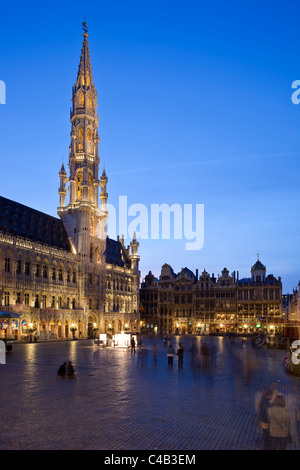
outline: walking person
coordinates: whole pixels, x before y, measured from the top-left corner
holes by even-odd
[[[278,393],[277,394],[271,405],[268,410],[269,428],[269,432],[267,444],[267,450],[284,450],[287,448],[289,432],[289,415],[285,406],[285,400],[282,394]]]
[[[156,342],[153,347],[153,353],[154,365],[157,366],[157,361],[158,351],[158,347]]]
[[[182,344],[183,343],[179,343],[179,347],[177,351],[178,359],[178,367],[183,367],[183,360],[184,348]]]
[[[266,450],[268,446],[269,430],[269,423],[268,410],[271,405],[271,401],[273,397],[273,392],[271,388],[267,387],[258,394],[257,395],[255,403],[255,407],[258,418],[258,432],[261,437],[261,443],[260,448]]]
[[[293,385],[291,393],[287,394],[285,397],[286,404],[286,408],[289,416],[289,432],[291,440],[290,444],[292,449],[298,449],[299,447],[298,425],[298,421],[300,406],[300,401],[298,391],[298,387],[295,385]]]
[[[140,344],[138,348],[137,356],[138,358],[138,362],[137,364],[139,368],[140,364],[142,368],[144,365],[144,348],[142,344]]]
[[[168,348],[167,354],[168,360],[168,364],[169,366],[173,366],[173,363],[174,351],[172,343],[170,341]]]
[[[135,340],[133,336],[131,339],[131,353],[135,353],[136,352],[135,349]]]

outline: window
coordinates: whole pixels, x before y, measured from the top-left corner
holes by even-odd
[[[37,263],[36,268],[36,277],[40,277],[40,265],[41,264]]]
[[[61,267],[60,267],[58,271],[58,277],[59,281],[63,281],[63,271]]]
[[[87,97],[87,105],[88,107],[92,107],[92,99],[90,94],[88,94]]]
[[[83,129],[81,126],[78,131],[78,149],[79,151],[83,151]]]
[[[48,278],[48,269],[47,265],[43,265],[43,278],[46,279]]]
[[[17,263],[16,274],[21,274],[21,260],[17,260]]]
[[[91,129],[87,129],[87,152],[90,153],[92,152],[92,133]]]
[[[76,272],[73,272],[72,275],[72,282],[75,283],[76,283]]]
[[[17,292],[16,297],[16,304],[20,304],[21,302],[21,293],[19,292]]]
[[[39,296],[37,293],[35,296],[35,302],[34,306],[35,308],[39,308]]]
[[[25,275],[29,276],[30,274],[30,263],[29,261],[25,261]]]
[[[48,296],[44,295],[42,297],[42,307],[45,308],[46,308],[47,305],[46,300],[47,302],[47,297]]]
[[[56,269],[54,266],[52,269],[52,280],[56,280]]]
[[[79,95],[79,106],[80,108],[84,107],[84,95],[81,91]]]
[[[4,298],[4,300],[5,306],[9,306],[10,304],[10,295],[9,291],[5,291]]]
[[[10,273],[11,269],[11,261],[9,257],[5,257],[5,272]]]
[[[80,172],[78,172],[76,180],[77,182],[77,199],[81,199],[82,197],[82,189],[81,185],[83,180],[83,174],[81,170]]]
[[[24,296],[24,302],[25,306],[29,306],[29,293],[25,293]]]
[[[55,308],[55,296],[52,296],[51,307],[54,308]]]

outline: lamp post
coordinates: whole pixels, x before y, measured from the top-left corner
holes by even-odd
[[[28,326],[28,331],[30,335],[30,342],[32,342],[32,334],[34,333],[35,329],[35,328],[32,322],[30,322]]]
[[[94,322],[93,325],[93,339],[95,339],[96,333],[98,329],[96,322]]]
[[[75,339],[75,333],[77,330],[76,325],[75,327],[75,323],[72,323],[70,330],[71,330],[73,335],[73,339]]]

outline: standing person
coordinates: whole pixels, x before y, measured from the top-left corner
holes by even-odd
[[[184,348],[182,344],[183,343],[179,343],[179,347],[177,351],[178,359],[178,367],[183,367],[183,358]]]
[[[131,354],[133,351],[133,353],[137,352],[135,350],[135,340],[133,336],[131,339]]]
[[[267,448],[270,450],[285,450],[287,446],[288,442],[289,430],[289,416],[285,406],[285,401],[283,395],[278,392],[273,401],[271,406],[268,410],[269,428],[268,444]]]
[[[153,354],[154,364],[156,367],[157,363],[158,349],[157,343],[154,343],[153,350]]]
[[[163,342],[165,349],[167,346],[167,337],[165,334],[163,338]]]
[[[174,349],[173,348],[172,344],[170,341],[168,348],[167,354],[168,360],[168,364],[169,366],[173,366]]]

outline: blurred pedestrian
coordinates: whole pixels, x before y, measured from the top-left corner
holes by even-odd
[[[195,339],[193,339],[192,344],[190,349],[191,359],[191,364],[194,365],[195,363],[195,359],[197,355],[198,351],[197,345]]]
[[[163,340],[164,347],[167,347],[167,337],[168,336],[164,335]]]
[[[203,361],[204,366],[206,367],[208,364],[209,352],[209,348],[207,342],[204,342],[202,346],[201,347],[201,353]]]
[[[167,354],[168,360],[168,364],[169,366],[173,366],[174,349],[173,348],[172,344],[170,341],[168,348]]]
[[[179,347],[177,351],[178,359],[178,367],[183,367],[183,362],[184,348],[182,344],[183,343],[179,343]]]
[[[144,348],[142,344],[140,344],[138,348],[137,356],[138,358],[138,367],[140,364],[143,368],[144,364]]]
[[[135,340],[133,336],[131,339],[131,353],[135,353],[136,352],[135,347]]]
[[[285,396],[286,406],[289,418],[289,435],[291,440],[290,444],[292,449],[298,449],[299,447],[298,426],[298,422],[300,407],[300,403],[298,389],[297,385],[293,385],[291,393]]]
[[[270,450],[284,450],[287,448],[289,432],[289,418],[288,413],[285,406],[285,401],[283,395],[278,393],[273,401],[271,406],[268,410],[269,428],[268,442],[267,449]]]
[[[255,409],[257,414],[258,420],[258,431],[261,436],[261,449],[267,449],[268,444],[269,430],[269,421],[268,410],[271,405],[271,401],[273,397],[273,392],[270,387],[266,387],[266,388],[256,395],[255,404]]]
[[[153,354],[154,364],[156,367],[157,363],[158,349],[157,343],[154,343],[153,350]]]

